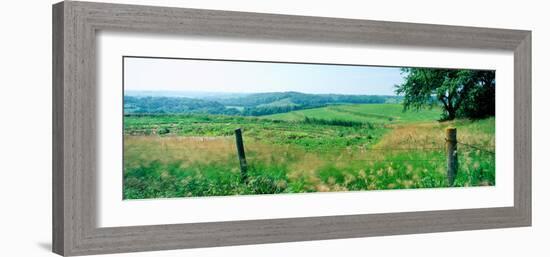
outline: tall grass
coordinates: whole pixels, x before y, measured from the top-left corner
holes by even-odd
[[[362,113],[361,120],[353,121],[362,124],[357,126],[344,126],[327,122],[320,122],[321,118],[309,118],[310,122],[302,120],[281,121],[257,118],[199,115],[139,116],[125,117],[124,164],[124,199],[262,194],[372,190],[433,188],[455,186],[489,186],[495,184],[495,155],[489,150],[494,150],[494,118],[476,121],[461,120],[443,123],[427,120],[414,121],[414,117],[399,118],[381,123],[366,119]],[[449,126],[458,127],[458,139],[461,143],[476,145],[478,149],[459,144],[459,170],[454,185],[448,185],[446,173],[444,129]],[[249,169],[249,180],[241,182],[233,129],[243,126],[245,147]],[[351,108],[353,112],[367,112],[354,106],[336,106],[340,108]]]

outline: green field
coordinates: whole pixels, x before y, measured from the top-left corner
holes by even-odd
[[[438,108],[404,112],[401,104],[336,104],[323,107],[256,117],[197,114],[145,115],[125,115],[124,120],[124,199],[176,197],[315,192],[447,187],[445,142],[444,131],[447,126],[457,127],[459,144],[459,171],[454,186],[482,186],[495,184],[494,133],[494,118],[473,121],[467,120],[455,120],[451,122],[438,122],[441,112]],[[242,128],[248,165],[249,181],[241,181],[234,134],[235,128]],[[288,104],[282,100],[276,104]]]
[[[356,104],[354,105],[334,105],[326,107],[291,112],[264,116],[265,118],[290,121],[299,121],[304,120],[305,117],[325,119],[339,119],[363,122],[373,122],[386,124],[389,123],[406,123],[424,121],[435,121],[441,116],[441,110],[437,108],[427,109],[420,111],[415,111],[403,112],[403,106],[400,104]]]

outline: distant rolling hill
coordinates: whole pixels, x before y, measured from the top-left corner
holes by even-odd
[[[185,114],[202,113],[215,114],[236,115],[240,115],[241,112],[236,108],[229,108],[215,101],[211,101],[207,100],[181,97],[153,97],[149,96],[145,97],[124,96],[124,114]]]
[[[388,100],[400,99],[400,97],[394,96],[364,95],[327,94],[312,94],[291,91],[287,92],[278,92],[256,93],[242,96],[227,98],[219,98],[221,99],[211,98],[211,99],[216,100],[225,105],[238,105],[248,107],[255,107],[259,105],[264,105],[276,102],[283,101],[293,105],[304,106],[318,105],[340,103],[384,103]]]
[[[138,93],[129,93],[124,95],[124,110],[125,114],[145,113],[152,114],[161,114],[165,113],[174,114],[182,114],[199,113],[233,115],[260,116],[321,107],[332,105],[347,104],[369,104],[396,103],[401,101],[401,97],[395,96],[363,95],[323,94],[309,94],[297,92],[276,92],[244,94],[212,93],[180,93],[172,92],[164,94],[158,93],[147,95],[147,91],[141,91]],[[165,95],[175,95],[173,96],[163,96]],[[192,97],[182,97],[184,95]]]

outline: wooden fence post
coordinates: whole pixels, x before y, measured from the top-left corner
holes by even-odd
[[[241,180],[246,183],[248,177],[247,172],[247,164],[246,160],[244,147],[241,128],[239,128],[235,130],[236,141],[237,151],[241,172]]]
[[[456,128],[451,128],[451,127],[446,129],[446,140],[447,162],[447,174],[449,186],[453,185],[458,169],[458,164],[457,141],[457,132]]]

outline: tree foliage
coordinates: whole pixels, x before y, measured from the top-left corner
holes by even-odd
[[[432,107],[437,105],[441,106],[443,110],[442,119],[447,120],[452,120],[458,117],[475,118],[483,118],[489,116],[494,116],[495,108],[495,72],[484,70],[444,69],[422,68],[403,68],[401,73],[405,74],[405,82],[400,85],[396,85],[396,93],[404,96],[403,102],[405,110],[422,108],[428,106]]]

